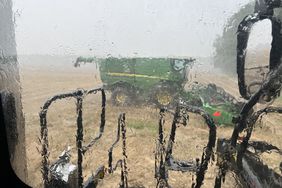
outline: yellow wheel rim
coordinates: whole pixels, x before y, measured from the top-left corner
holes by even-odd
[[[122,93],[118,93],[116,96],[116,99],[117,103],[122,104],[124,104],[126,100],[126,96]]]
[[[158,93],[156,96],[157,100],[158,103],[165,106],[170,104],[172,100],[172,96],[167,92],[160,92],[162,93]]]

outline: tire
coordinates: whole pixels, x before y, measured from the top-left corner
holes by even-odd
[[[171,89],[169,86],[165,85],[161,85],[154,88],[151,98],[151,100],[157,107],[161,108],[174,106],[176,94],[176,90]]]
[[[128,106],[132,104],[133,100],[133,96],[131,92],[127,89],[124,87],[116,87],[112,92],[111,97],[111,101],[114,106]]]

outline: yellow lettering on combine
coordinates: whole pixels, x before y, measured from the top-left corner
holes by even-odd
[[[159,79],[167,80],[168,78],[163,77],[153,76],[138,74],[122,73],[115,73],[111,72],[106,74],[110,76],[114,76],[129,77],[135,77],[144,78]]]

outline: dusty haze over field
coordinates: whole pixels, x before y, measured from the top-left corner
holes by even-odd
[[[16,35],[19,54],[81,55],[88,55],[105,56],[109,54],[116,56],[185,56],[210,56],[213,52],[212,44],[216,36],[222,33],[224,25],[229,17],[251,0],[230,0],[226,1],[216,0],[212,1],[200,0],[180,0],[176,1],[168,0],[157,0],[153,1],[147,0],[138,1],[126,0],[117,1],[113,0],[86,0],[82,1],[68,0],[14,0],[14,6],[16,25]],[[264,24],[260,28],[261,33],[258,33],[257,42],[268,41],[269,37],[261,34],[269,31],[269,27]]]

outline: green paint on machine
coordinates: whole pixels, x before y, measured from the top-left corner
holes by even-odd
[[[145,101],[154,103],[159,107],[173,107],[180,98],[189,104],[201,107],[211,115],[217,124],[233,125],[232,120],[236,113],[238,113],[236,105],[233,104],[229,101],[224,99],[225,94],[218,94],[216,85],[209,85],[201,88],[197,88],[189,91],[184,91],[184,86],[187,82],[189,70],[195,62],[195,59],[191,58],[116,58],[112,57],[106,58],[92,58],[78,57],[75,66],[79,66],[79,63],[94,62],[99,65],[100,76],[103,83],[104,87],[112,92],[111,100],[114,105],[121,106],[129,105],[138,101]]]

